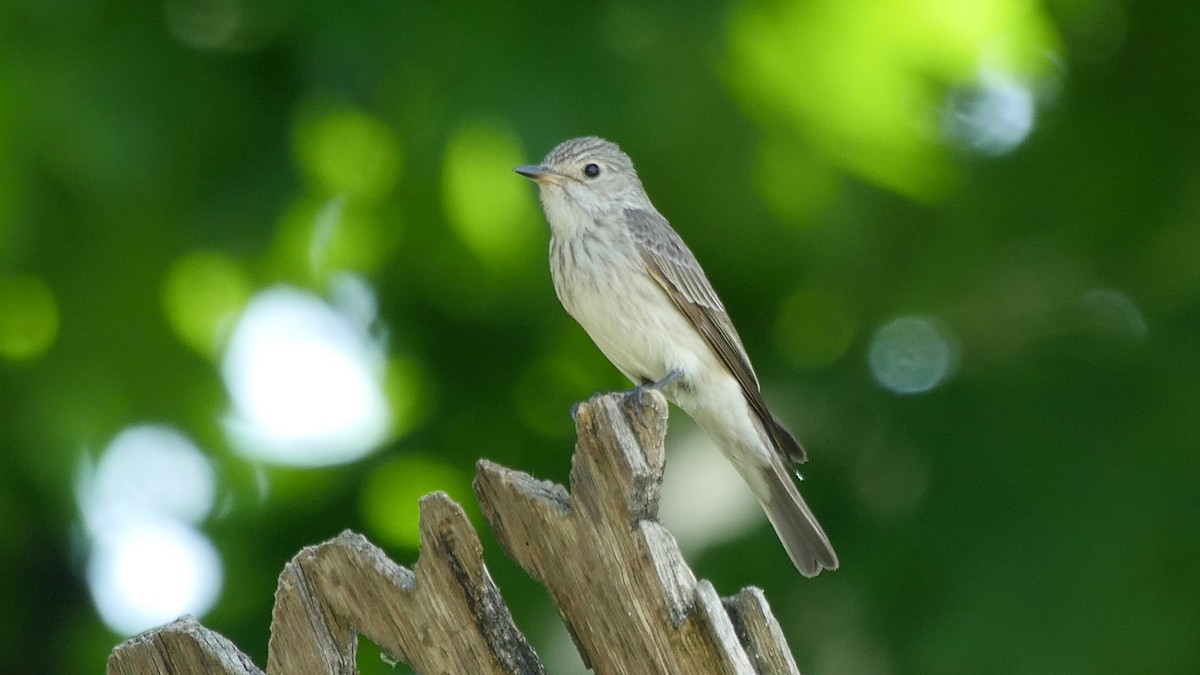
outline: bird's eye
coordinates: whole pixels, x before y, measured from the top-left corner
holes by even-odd
[[[588,163],[584,168],[584,172],[585,176],[589,178],[593,178],[597,177],[600,173],[600,167],[595,163]]]

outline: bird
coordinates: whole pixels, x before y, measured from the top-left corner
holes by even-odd
[[[636,386],[630,393],[640,399],[645,390],[658,390],[687,414],[711,438],[754,493],[793,564],[806,578],[840,565],[828,538],[799,492],[789,469],[807,460],[804,448],[767,406],[758,379],[730,317],[693,253],[651,202],[631,159],[617,144],[592,135],[564,141],[551,150],[540,164],[516,166],[515,172],[535,182],[550,230],[549,259],[554,291],[566,311],[582,327],[605,357]]]

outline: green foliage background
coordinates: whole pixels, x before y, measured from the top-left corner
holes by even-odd
[[[1200,672],[1200,200],[1199,10],[1190,4],[1110,1],[762,0],[746,3],[293,3],[280,0],[172,0],[162,3],[4,1],[0,6],[0,634],[18,671],[95,672],[119,639],[99,621],[82,577],[87,553],[73,487],[82,455],[96,452],[125,426],[150,421],[177,426],[204,447],[218,468],[225,509],[204,524],[226,566],[221,601],[204,620],[263,664],[275,576],[295,551],[351,527],[382,543],[402,565],[414,561],[412,504],[419,493],[443,488],[471,507],[469,479],[479,456],[564,481],[571,447],[570,404],[624,383],[556,304],[544,259],[546,233],[533,188],[509,171],[571,136],[596,133],[617,141],[633,156],[656,204],[690,243],[734,315],[771,399],[810,449],[805,492],[837,546],[844,568],[807,581],[795,574],[767,527],[693,557],[694,568],[726,594],[751,583],[765,588],[805,673],[1066,672]],[[323,293],[334,269],[365,275],[378,293],[398,427],[370,459],[324,470],[264,469],[272,489],[259,499],[257,471],[234,454],[220,424],[230,405],[219,375],[220,327],[254,291],[281,281]],[[935,317],[958,344],[956,373],[927,394],[896,396],[873,381],[866,356],[875,329],[907,313]],[[1010,153],[977,152],[944,131],[945,101],[969,100],[980,72],[1003,72],[1028,85],[1038,101],[1033,133]],[[487,558],[522,627],[553,662],[561,635],[545,595],[488,542]],[[333,202],[342,219],[323,267],[305,264],[314,221]]]

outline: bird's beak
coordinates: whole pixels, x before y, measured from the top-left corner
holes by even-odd
[[[532,180],[540,185],[553,184],[559,184],[565,177],[563,175],[551,170],[535,165],[524,165],[514,168],[515,172]]]

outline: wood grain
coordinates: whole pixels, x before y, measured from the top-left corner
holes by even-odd
[[[578,445],[573,457],[569,489],[484,460],[478,462],[475,491],[486,517],[505,552],[549,591],[585,662],[599,675],[742,673],[798,673],[794,659],[761,591],[750,587],[723,601],[710,582],[695,579],[670,533],[656,521],[664,463],[663,442],[667,420],[666,400],[652,391],[641,408],[618,394],[597,397],[576,409]],[[423,674],[542,674],[545,668],[516,626],[483,560],[481,543],[461,507],[439,492],[420,499],[420,555],[411,570],[394,563],[364,536],[347,531],[327,542],[301,550],[283,569],[276,591],[268,653],[267,675],[356,673],[357,636],[365,635],[383,650]],[[229,640],[186,618],[120,643],[109,656],[108,675],[158,675],[178,673],[262,674]]]

